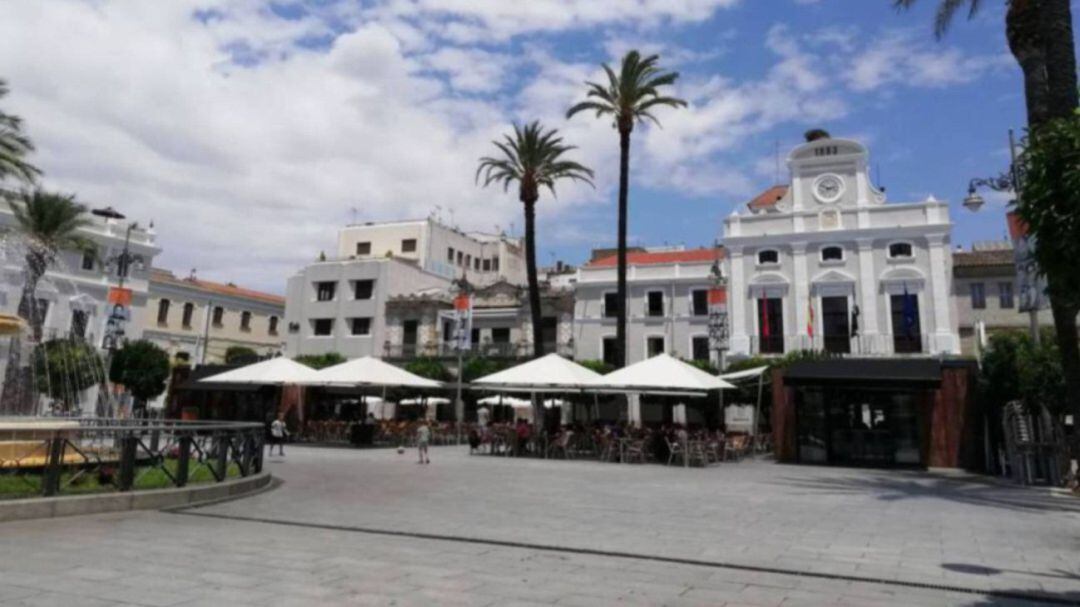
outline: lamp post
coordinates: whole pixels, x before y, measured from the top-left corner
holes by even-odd
[[[1013,192],[1015,197],[1008,205],[1016,206],[1021,199],[1023,183],[1022,167],[1017,163],[1017,153],[1014,133],[1010,128],[1009,132],[1010,166],[1009,170],[993,177],[970,179],[967,196],[963,199],[963,206],[973,212],[979,212],[986,202],[978,193],[978,188],[983,187],[999,192]],[[1037,346],[1040,341],[1038,318],[1038,306],[1034,305],[1028,309],[1029,319],[1029,330],[1031,338]]]
[[[463,362],[464,351],[469,347],[471,328],[472,305],[471,298],[471,286],[467,279],[467,275],[463,274],[461,279],[454,281],[457,292],[454,302],[456,320],[455,345],[457,352],[457,380],[455,404],[455,418],[458,429],[457,433],[459,444],[461,439],[461,425],[464,421],[464,403],[462,398]]]
[[[711,344],[717,355],[719,370],[718,374],[722,375],[726,366],[726,352],[728,348],[728,341],[727,284],[720,258],[721,254],[720,245],[718,241],[715,245],[716,251],[716,257],[709,273],[713,282],[708,294],[709,318],[709,335]],[[724,412],[723,389],[718,391],[719,413],[722,422]]]

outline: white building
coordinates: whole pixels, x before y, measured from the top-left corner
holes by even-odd
[[[734,355],[779,354],[803,348],[866,355],[960,353],[955,312],[950,298],[952,275],[948,205],[932,198],[915,203],[886,203],[885,192],[874,187],[868,175],[868,149],[855,141],[821,138],[797,147],[788,158],[792,186],[774,187],[749,203],[748,210],[734,213],[723,221],[723,241],[727,254],[725,268],[729,281],[730,349]]]
[[[714,357],[710,351],[707,294],[713,280],[710,272],[719,252],[714,248],[685,249],[679,248],[655,248],[627,252],[627,343],[626,364],[631,364],[663,352],[689,360],[709,360]],[[575,359],[580,360],[602,360],[611,364],[615,362],[616,320],[618,305],[616,256],[608,255],[593,260],[579,269],[572,283],[575,296],[574,331]]]
[[[288,356],[337,352],[349,358],[364,356],[382,356],[389,340],[386,307],[388,299],[433,290],[451,291],[454,280],[465,277],[471,284],[482,287],[502,281],[519,285],[525,283],[525,265],[522,246],[515,238],[477,233],[464,233],[429,218],[424,220],[380,223],[348,226],[339,232],[337,258],[318,261],[306,267],[288,281],[286,296],[286,352]]]

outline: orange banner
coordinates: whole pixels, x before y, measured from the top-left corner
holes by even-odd
[[[110,288],[108,295],[108,303],[114,305],[119,305],[130,308],[132,300],[132,290],[125,288]]]

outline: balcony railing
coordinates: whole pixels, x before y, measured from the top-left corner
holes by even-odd
[[[776,356],[799,350],[822,351],[841,356],[865,357],[870,356],[919,355],[931,353],[929,336],[925,334],[916,335],[910,338],[888,334],[881,334],[870,336],[861,335],[854,337],[816,335],[812,338],[806,335],[796,336],[789,335],[764,337],[750,336],[750,355]]]
[[[459,355],[454,343],[442,342],[440,343],[412,344],[385,344],[383,356],[388,359],[397,360],[408,360],[418,358],[439,358],[452,359]],[[466,357],[476,357],[510,359],[526,359],[532,357],[533,351],[531,344],[514,342],[488,342],[473,344],[462,354]],[[566,343],[545,343],[544,354],[557,353],[566,357],[572,357],[574,348],[572,342]]]

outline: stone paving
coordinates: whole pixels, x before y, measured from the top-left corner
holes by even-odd
[[[532,461],[468,455],[462,447],[433,448],[431,466],[416,465],[414,453],[292,448],[267,464],[284,485],[257,496],[182,512],[139,512],[0,524],[0,605],[577,605],[964,605],[1037,604],[1014,597],[1036,595],[1062,603],[1080,603],[1080,500],[1046,492],[921,473],[793,466],[747,461],[702,470],[576,461]]]

